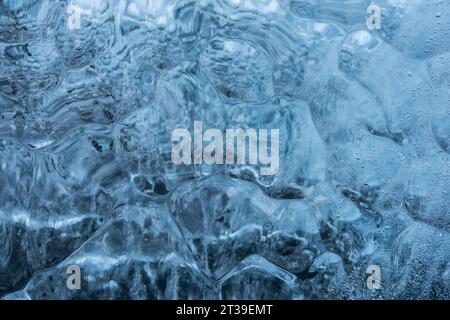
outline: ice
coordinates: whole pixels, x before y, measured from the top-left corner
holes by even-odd
[[[448,289],[449,259],[449,246],[448,232],[439,231],[432,227],[425,224],[415,223],[406,229],[398,238],[396,243],[392,283],[389,284],[389,295],[394,298],[398,298],[409,299],[413,298],[420,299],[436,299],[447,297],[450,293]]]
[[[302,0],[300,1],[290,1],[289,4],[290,9],[296,14],[304,18],[312,19],[322,21],[320,20],[329,21],[344,25],[350,25],[365,24],[365,15],[363,14],[367,9],[370,1],[362,0],[350,0],[343,2],[336,0],[327,0],[323,1],[313,0]]]
[[[224,281],[221,287],[220,298],[225,299],[289,299],[296,292],[295,281],[295,277],[291,274],[261,258],[252,256],[244,260]]]
[[[217,91],[221,92],[224,97],[236,102],[263,101],[267,99],[273,95],[273,91],[272,74],[269,62],[266,56],[255,48],[245,43],[223,39],[215,39],[211,43],[204,51],[200,58],[200,64]]]
[[[449,193],[450,175],[449,158],[447,154],[443,154],[432,159],[421,159],[419,164],[415,161],[411,164],[410,173],[404,199],[405,203],[406,211],[414,218],[427,223],[430,225],[450,231],[450,219],[449,215],[450,201]],[[427,179],[422,179],[423,172],[424,168],[428,168],[428,175],[435,178]]]
[[[72,0],[68,1],[0,0],[0,243],[0,299],[450,299],[450,76],[449,5],[447,1],[406,0],[263,0],[155,0]],[[279,169],[272,175],[261,175],[262,163],[176,165],[171,159],[173,129],[193,129],[195,120],[206,129],[279,129]],[[369,29],[366,23],[370,3],[381,7],[381,29]],[[80,289],[67,286],[71,266],[80,268]],[[379,268],[381,288],[371,288],[368,270]]]
[[[443,12],[448,12],[450,3],[443,1],[431,3],[424,1],[417,1],[411,0],[401,1],[382,0],[373,2],[384,8],[383,17],[387,26],[379,31],[381,35],[387,42],[407,55],[423,59],[444,53],[450,51],[450,45],[445,36],[450,32],[449,16]],[[420,15],[421,19],[416,18]]]

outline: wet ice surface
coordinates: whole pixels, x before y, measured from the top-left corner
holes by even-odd
[[[450,299],[450,18],[448,1],[372,1],[383,8],[382,29],[370,31],[364,24],[369,0],[230,0],[210,1],[80,0],[76,1],[2,0],[0,6],[0,296],[7,299],[407,299]],[[175,166],[171,161],[171,131],[178,127],[192,128],[193,120],[201,120],[207,128],[280,128],[280,170],[273,176],[261,176],[258,166],[218,165]],[[67,266],[78,265],[82,273],[80,290],[67,289]],[[368,289],[366,269],[373,264],[381,268],[381,290]],[[68,6],[82,8],[80,28],[67,29]]]

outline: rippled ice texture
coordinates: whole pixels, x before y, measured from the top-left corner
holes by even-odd
[[[370,1],[362,0],[179,0],[0,0],[0,295],[7,299],[353,299],[450,299],[450,1],[374,0],[382,9],[381,30],[367,30],[365,19]],[[280,128],[280,169],[275,176],[259,176],[259,166],[216,165],[174,166],[171,161],[171,131],[176,128],[191,128],[195,119],[209,128]],[[67,267],[73,265],[81,267],[81,290],[67,289]],[[371,264],[381,267],[381,289],[368,289],[366,270]],[[74,5],[81,9],[80,28],[68,28],[68,8]]]

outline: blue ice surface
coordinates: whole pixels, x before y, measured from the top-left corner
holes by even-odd
[[[6,299],[450,299],[450,1],[326,0],[122,0],[2,0],[0,6],[0,296]],[[193,121],[202,121],[205,128],[278,128],[280,132],[280,170],[273,176],[260,175],[260,165],[173,165],[171,133],[175,128],[192,128]],[[369,29],[366,23],[370,3],[381,7],[381,29]],[[80,289],[69,289],[67,267],[75,265],[80,267]]]

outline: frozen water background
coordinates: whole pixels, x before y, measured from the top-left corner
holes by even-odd
[[[395,0],[198,0],[0,0],[0,295],[5,299],[450,299],[450,1]],[[179,127],[192,128],[193,120],[201,120],[208,128],[280,128],[280,171],[274,176],[260,176],[257,166],[175,166],[170,162],[171,131]],[[367,7],[373,2],[382,8],[381,30],[368,30],[365,23]],[[81,29],[67,29],[67,8],[71,4],[92,12],[81,16]],[[67,266],[80,265],[82,276],[81,291],[66,288]],[[368,289],[366,269],[372,264],[381,267],[381,290]]]

